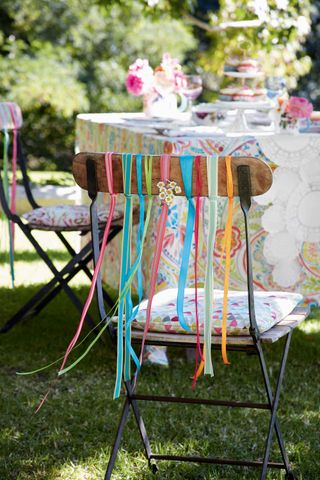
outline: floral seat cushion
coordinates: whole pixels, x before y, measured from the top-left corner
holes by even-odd
[[[174,333],[196,333],[195,300],[195,289],[185,289],[184,312],[184,318],[191,331],[187,331],[182,328],[177,317],[176,301],[177,297],[177,289],[167,289],[156,294],[153,299],[151,314],[150,331]],[[261,333],[269,329],[289,314],[303,299],[302,295],[294,293],[284,292],[254,292],[256,317],[259,330]],[[245,335],[249,334],[249,326],[248,301],[247,292],[233,291],[229,291],[228,304],[227,331],[228,335]],[[214,309],[212,327],[212,333],[215,335],[221,335],[223,296],[223,290],[214,290]],[[134,328],[143,329],[145,325],[146,313],[148,300],[144,300],[140,305],[138,314],[133,323]],[[204,288],[198,289],[198,312],[200,333],[203,333],[204,321]]]
[[[85,205],[56,205],[54,206],[40,207],[24,214],[22,218],[26,219],[31,226],[37,229],[44,230],[88,230],[90,227],[90,213],[89,206]],[[108,207],[98,209],[98,215],[99,223],[105,223],[107,220],[109,211]],[[113,218],[115,222],[123,217],[123,206],[121,205],[116,208]]]

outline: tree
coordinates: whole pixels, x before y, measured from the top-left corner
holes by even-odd
[[[300,78],[295,92],[298,95],[304,96],[311,99],[315,109],[320,109],[320,85],[319,81],[320,69],[320,51],[319,47],[320,39],[320,0],[313,1],[311,12],[312,16],[312,28],[305,45],[304,52],[311,58],[312,66],[309,74]]]
[[[124,86],[128,65],[140,56],[148,58],[154,65],[159,63],[163,52],[168,51],[183,60],[185,53],[196,46],[190,27],[186,27],[181,20],[171,18],[166,12],[161,18],[149,19],[143,15],[143,5],[135,2],[98,2],[94,0],[42,0],[2,0],[0,8],[0,93],[3,98],[18,102],[23,108],[25,137],[31,158],[43,158],[42,167],[69,168],[73,147],[75,114],[80,111],[124,111],[140,108],[139,101],[126,93]]]

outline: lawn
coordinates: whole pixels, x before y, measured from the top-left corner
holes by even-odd
[[[54,386],[47,402],[38,414],[34,415],[34,410],[55,376],[56,367],[31,376],[17,376],[15,372],[33,370],[57,359],[63,354],[80,316],[63,293],[36,318],[28,319],[0,339],[0,412],[0,480],[99,480],[103,477],[123,400],[113,401],[112,396],[115,377],[115,360],[111,345],[98,344],[86,359]],[[208,407],[182,407],[171,405],[141,405],[154,450],[179,454],[185,449],[191,454],[220,455],[232,454],[240,458],[261,458],[268,417],[264,412],[249,413],[246,409],[236,410]],[[320,311],[318,308],[294,334],[281,400],[280,418],[290,457],[299,480],[316,480],[320,478],[320,416],[319,405]],[[202,377],[194,394],[191,390],[192,363],[186,361],[185,351],[172,350],[170,354],[170,368],[151,366],[143,368],[139,386],[140,391],[171,393],[201,395],[213,398],[231,396],[235,399],[264,401],[262,385],[258,381],[257,359],[243,354],[230,355],[232,365],[224,368],[218,352],[214,353],[215,379]],[[39,280],[49,278],[49,274],[19,236],[16,267],[17,287],[12,291],[4,256],[0,261],[1,284],[6,286],[0,288],[1,324],[39,288]],[[235,468],[162,462],[157,478],[161,480],[201,479],[206,480],[259,479],[258,472],[252,469],[244,471]],[[147,480],[155,478],[148,470],[138,434],[130,417],[114,473],[114,479]],[[281,350],[279,344],[266,351],[271,378],[275,381],[277,360]],[[66,257],[53,237],[48,244],[58,265],[65,261]],[[72,284],[84,299],[89,287],[81,277]],[[283,479],[281,472],[273,471],[267,479]],[[279,452],[274,447],[272,459],[279,459]]]

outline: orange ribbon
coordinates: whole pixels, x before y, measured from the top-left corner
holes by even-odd
[[[225,230],[224,250],[225,248],[225,266],[224,289],[222,320],[222,333],[221,346],[222,356],[224,364],[229,364],[227,353],[227,325],[228,303],[228,296],[230,275],[231,257],[232,226],[233,212],[233,206],[234,198],[233,187],[232,164],[232,156],[226,156],[225,159],[226,164],[227,182],[228,208],[228,212]]]

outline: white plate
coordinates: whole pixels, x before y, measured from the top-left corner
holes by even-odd
[[[171,118],[161,117],[140,117],[136,118],[123,118],[123,120],[127,123],[129,123],[135,125],[144,125],[149,126],[157,124],[170,123],[174,121],[176,119]]]
[[[235,78],[239,78],[246,79],[244,78],[251,79],[260,78],[264,76],[264,73],[262,72],[238,72],[228,71],[224,71],[224,75]]]

